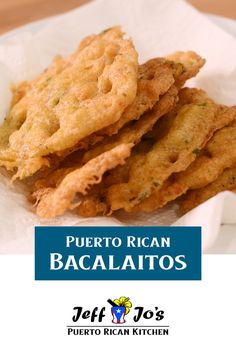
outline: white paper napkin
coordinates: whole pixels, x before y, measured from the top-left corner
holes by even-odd
[[[189,85],[199,86],[207,90],[211,97],[222,103],[231,104],[236,104],[235,92],[236,88],[236,41],[228,34],[219,28],[185,2],[178,0],[99,0],[53,19],[36,33],[29,31],[17,34],[12,38],[5,41],[0,45],[0,120],[2,121],[8,108],[10,100],[10,83],[33,78],[45,68],[56,54],[66,55],[75,50],[80,40],[85,36],[115,25],[120,24],[133,39],[139,53],[140,62],[155,56],[162,56],[178,50],[194,50],[207,59],[207,63],[197,78],[192,80]],[[33,240],[34,226],[42,224],[57,225],[145,225],[203,225],[203,250],[209,249],[216,239],[222,221],[236,224],[236,217],[233,210],[236,205],[236,196],[229,192],[217,196],[192,211],[180,219],[177,219],[174,209],[169,207],[153,214],[137,215],[133,216],[121,214],[116,218],[109,218],[83,219],[68,213],[62,217],[51,221],[41,221],[36,216],[22,194],[13,187],[9,188],[8,181],[1,175],[0,180],[0,253],[29,253],[33,251]]]

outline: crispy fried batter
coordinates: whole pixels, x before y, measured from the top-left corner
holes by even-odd
[[[129,126],[123,128],[116,136],[112,137],[107,137],[103,142],[86,152],[81,160],[81,157],[78,152],[70,155],[64,162],[62,167],[55,170],[48,174],[44,178],[40,179],[35,183],[33,191],[35,191],[43,187],[49,187],[56,186],[73,168],[77,168],[88,162],[88,161],[109,150],[123,143],[133,143],[133,145],[139,143],[143,135],[152,128],[156,121],[163,115],[170,111],[176,102],[178,90],[173,86],[160,100],[150,112],[145,114],[140,120]],[[116,177],[114,174],[112,178]]]
[[[140,82],[137,96],[134,103],[126,109],[124,113],[116,123],[106,128],[83,139],[75,146],[57,152],[61,159],[75,150],[79,148],[87,148],[103,139],[102,133],[115,133],[123,124],[129,120],[138,118],[142,112],[151,107],[160,94],[163,92],[173,79],[173,73],[176,80],[180,79],[183,82],[195,73],[188,60],[185,60],[186,67],[177,63],[174,66],[163,59],[153,59],[140,66],[139,72]],[[32,101],[32,89],[36,95],[46,89],[50,82],[53,82],[55,77],[61,73],[67,68],[71,68],[78,55],[84,48],[89,46],[96,38],[96,36],[91,36],[83,41],[79,49],[72,55],[68,59],[64,59],[60,56],[56,57],[51,65],[43,74],[31,82],[24,82],[16,87],[12,104],[12,109],[5,123],[0,130],[1,141],[1,145],[4,150],[0,151],[0,163],[4,165],[11,170],[17,167],[21,160],[17,160],[15,150],[5,149],[9,140],[9,136],[15,131],[18,130],[25,121],[27,115],[29,115],[27,101]],[[30,159],[30,163],[32,167],[31,174],[38,168],[38,164],[42,163],[42,165],[49,166],[51,159],[35,157]],[[191,62],[199,66],[198,61],[196,60]],[[27,92],[29,96],[28,99],[24,99]],[[23,158],[22,164],[26,163],[25,158]],[[188,52],[184,55],[189,57]]]
[[[170,87],[174,82],[173,75],[175,80],[175,86],[181,87],[187,80],[196,76],[205,63],[205,60],[194,52],[190,51],[188,52],[179,52],[167,57],[171,62],[161,58],[151,59],[139,67],[139,79],[136,99],[134,101],[124,112],[120,119],[114,124],[104,129],[105,134],[111,135],[115,133],[127,122],[131,120],[138,119],[146,110],[151,109],[158,100],[160,95],[163,95]]]
[[[169,113],[162,117],[149,133],[144,137],[148,139],[150,138],[153,139],[158,140],[164,137],[168,132],[177,114],[181,107],[182,107],[187,104],[201,104],[204,100],[206,96],[206,94],[203,90],[195,88],[183,88],[179,90],[179,99],[177,103]]]
[[[41,178],[34,183],[33,188],[33,193],[34,195],[36,191],[44,188],[53,187],[57,187],[57,186],[63,179],[66,175],[70,173],[76,169],[75,165],[74,167],[68,167],[60,168],[55,170],[51,173],[45,177]]]
[[[89,195],[84,198],[79,207],[79,213],[82,215],[87,214],[87,216],[93,216],[98,215],[93,212],[97,210],[101,208],[104,214],[105,208],[109,213],[109,207],[106,203],[107,192],[106,188],[108,188],[108,193],[113,191],[109,190],[109,186],[114,185],[118,183],[127,183],[129,177],[128,173],[131,165],[138,165],[139,160],[145,157],[146,153],[150,150],[151,146],[143,152],[137,145],[136,152],[128,159],[129,163],[129,167],[125,171],[125,177],[123,180],[116,177],[116,169],[112,171],[111,179],[114,181],[110,184],[105,184],[106,177],[102,182],[103,186],[102,189],[97,190],[92,189]],[[175,119],[178,112],[183,105],[193,103],[201,105],[206,102],[207,96],[203,91],[196,89],[189,89],[185,88],[180,91],[180,99],[178,103],[176,108],[162,118],[165,122],[166,117],[169,120],[168,127],[170,127]],[[163,124],[160,124],[162,131],[158,131],[159,123],[157,123],[157,127],[150,133],[145,136],[143,140],[149,143],[159,139],[160,133],[157,132],[163,132]],[[133,211],[136,209],[135,207],[131,210]],[[143,189],[143,185],[142,185],[140,189]],[[143,145],[144,141],[140,144]],[[141,206],[144,203],[140,203]],[[121,168],[124,169],[124,166]],[[165,134],[167,134],[167,130]]]
[[[176,101],[176,95],[177,91],[175,87],[172,87],[160,100],[150,112],[145,114],[141,119],[131,126],[123,129],[112,142],[105,142],[85,154],[83,161],[86,162],[92,158],[93,158],[105,151],[108,150],[125,141],[135,143],[139,142],[143,134],[147,132],[162,115],[167,113],[172,108]],[[142,154],[146,152],[146,142],[141,142],[136,148],[133,153],[127,161],[125,165],[117,167],[104,177],[102,182],[98,187],[94,187],[90,190],[89,194],[82,199],[78,209],[79,214],[83,216],[94,216],[107,213],[108,209],[106,202],[106,189],[112,185],[123,182],[127,182],[129,173],[130,165]],[[111,137],[107,137],[108,141]],[[147,147],[150,147],[149,142]]]
[[[11,107],[12,107],[25,96],[27,91],[31,88],[31,84],[30,86],[29,82],[23,81],[17,86],[13,85],[12,88],[12,96]]]
[[[132,103],[136,95],[137,83],[137,54],[131,41],[123,39],[123,34],[119,28],[115,27],[93,38],[88,45],[74,54],[67,60],[71,63],[61,72],[45,83],[40,91],[32,87],[27,93],[14,107],[13,119],[22,126],[17,126],[18,130],[11,134],[8,148],[0,150],[0,164],[12,169],[17,168],[16,178],[22,179],[33,174],[44,165],[49,165],[46,155],[72,147],[85,137],[119,120],[125,108]]]
[[[167,87],[174,78],[175,86],[182,87],[187,80],[195,76],[199,71],[206,61],[194,52],[181,52],[172,56],[175,61],[171,61],[161,58],[151,59],[139,67],[139,77],[138,82],[137,95],[133,103],[128,107],[126,109],[120,119],[115,123],[89,136],[81,141],[75,148],[87,149],[92,146],[101,141],[105,135],[111,135],[116,133],[128,122],[132,120],[137,120],[143,113],[149,109],[151,109],[154,104],[159,98],[159,96],[165,92]]]
[[[184,66],[184,70],[181,75],[178,76],[176,80],[176,85],[180,87],[182,87],[188,79],[189,79],[196,76],[205,63],[205,59],[204,59],[193,51],[183,52],[180,51],[168,56],[167,55],[167,59],[172,61],[176,63],[180,63]]]
[[[167,60],[162,58],[157,58],[149,60],[144,64],[139,66],[139,69],[137,95],[134,101],[124,112],[120,119],[115,123],[99,131],[99,135],[111,135],[117,133],[119,129],[123,127],[125,123],[129,122],[129,121],[138,119],[143,113],[149,109],[151,109],[158,100],[160,95],[163,95],[175,81],[175,86],[181,87],[189,79],[195,76],[206,62],[200,56],[193,52],[179,52],[167,57]],[[94,134],[91,137],[95,138],[95,142],[98,136]],[[174,60],[170,61],[172,56]]]
[[[215,181],[202,188],[190,191],[189,191],[181,198],[180,205],[180,212],[182,215],[219,193],[228,190],[234,190],[236,186],[236,166],[224,170],[224,171]]]
[[[174,175],[167,180],[160,189],[154,190],[151,195],[136,207],[131,210],[133,211],[143,211],[150,212],[162,207],[167,203],[175,199],[190,190],[203,187],[212,182],[222,173],[224,169],[230,167],[236,163],[236,126],[235,121],[232,126],[221,128],[224,126],[236,120],[236,107],[224,107],[220,106],[215,121],[215,129],[223,128],[216,133],[201,152],[197,150],[195,152],[200,155],[196,159],[186,170]]]
[[[104,136],[110,136],[117,133],[124,125],[133,120],[138,120],[146,111],[150,110],[159,99],[160,95],[162,95],[174,84],[174,77],[178,68],[178,64],[170,65],[164,58],[156,58],[148,61],[142,65],[140,65],[138,71],[137,94],[132,104],[126,108],[118,121],[90,135],[77,144],[74,149],[85,149],[85,150],[103,140]]]
[[[164,59],[157,58],[148,61],[142,65],[139,66],[138,82],[137,93],[136,97],[132,104],[126,108],[120,119],[115,123],[109,126],[102,130],[102,133],[106,135],[111,135],[116,133],[128,122],[132,120],[137,120],[144,113],[148,110],[152,108],[157,101],[158,101],[160,96],[166,93],[174,83],[173,70]]]
[[[94,217],[98,215],[107,215],[108,210],[107,203],[103,200],[102,196],[100,199],[98,196],[99,195],[91,195],[87,196],[83,199],[82,200],[77,209],[76,209],[79,215],[85,217]]]
[[[54,77],[64,70],[64,69],[70,65],[72,64],[69,60],[69,58],[65,59],[59,55],[57,55],[53,60],[51,64],[47,67],[42,74],[31,81],[24,81],[20,83],[17,85],[13,85],[12,88],[12,94],[13,94],[12,98],[11,107],[13,107],[19,101],[33,88],[39,92],[46,87],[49,81]]]
[[[30,82],[23,81],[18,85],[12,87],[12,94],[11,109],[5,119],[4,124],[0,128],[0,164],[3,157],[3,160],[8,160],[9,155],[14,155],[10,159],[12,162],[12,167],[8,167],[13,169],[14,165],[13,159],[15,158],[14,153],[9,151],[1,151],[1,149],[6,148],[8,144],[10,135],[14,132],[19,129],[26,119],[27,109],[28,104],[30,104],[30,95],[26,96],[29,91],[33,89],[35,95],[40,93],[47,85],[50,80],[51,80],[69,65],[68,61],[64,60],[61,56],[57,55],[53,60],[50,66],[37,78]]]
[[[161,116],[169,112],[176,102],[178,90],[173,86],[169,90],[156,104],[151,111],[145,114],[136,122],[126,126],[122,129],[119,132],[116,136],[106,137],[102,142],[86,152],[83,158],[82,162],[85,163],[89,160],[106,151],[122,143],[132,143],[136,144],[139,143],[143,135],[147,133],[151,129]]]
[[[132,151],[131,157],[129,157],[124,165],[120,165],[113,169],[107,172],[104,176],[101,183],[92,187],[89,191],[88,194],[81,198],[81,202],[76,209],[79,215],[83,216],[92,217],[99,215],[106,215],[110,213],[109,206],[106,199],[107,193],[107,189],[113,185],[121,183],[128,182],[129,176],[129,171],[132,164],[135,160],[139,158],[141,154],[144,155],[150,148],[150,144],[145,142],[140,142]]]
[[[106,171],[124,163],[126,158],[130,155],[130,152],[133,145],[131,143],[127,144],[122,144],[116,147],[111,150],[100,155],[96,158],[91,160],[81,168],[77,169],[66,175],[57,188],[46,188],[38,190],[35,196],[38,204],[37,209],[37,213],[40,217],[49,218],[63,214],[67,209],[75,207],[72,203],[77,193],[86,194],[92,185],[100,183],[103,175]]]
[[[108,201],[111,207],[112,211],[122,208],[129,212],[133,207],[141,202],[151,194],[153,190],[161,187],[163,183],[171,174],[185,170],[196,157],[195,149],[202,149],[214,132],[214,121],[217,108],[215,104],[206,95],[202,103],[185,105],[181,108],[173,122],[168,134],[155,144],[152,149],[133,164],[130,170],[129,182],[112,186],[108,191]]]
[[[142,211],[152,211],[181,196],[181,211],[185,212],[224,189],[236,189],[236,107],[229,108],[215,103],[202,90],[182,88],[187,80],[195,76],[206,61],[194,52],[177,52],[165,58],[156,58],[138,66],[137,53],[131,40],[125,39],[120,27],[115,27],[84,39],[77,50],[67,58],[56,57],[47,70],[30,82],[24,82],[13,88],[13,96],[10,110],[0,130],[0,166],[4,166],[12,175],[15,171],[14,179],[19,178],[28,190],[32,190],[30,197],[35,203],[38,216],[45,218],[51,218],[62,214],[69,208],[83,216],[109,215],[120,208],[129,212]]]
[[[106,215],[109,213],[109,209],[108,205],[106,201],[106,192],[107,188],[115,184],[129,181],[128,180],[129,174],[129,170],[132,163],[139,153],[139,156],[141,152],[145,153],[145,146],[143,149],[143,142],[142,142],[132,150],[132,154],[126,161],[124,165],[119,165],[113,169],[108,171],[103,177],[102,181],[99,184],[92,186],[87,195],[83,196],[79,205],[75,210],[77,211],[79,215],[83,216],[92,217],[99,215]]]

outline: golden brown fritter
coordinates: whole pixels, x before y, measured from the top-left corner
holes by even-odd
[[[139,162],[140,158],[145,158],[146,154],[151,149],[151,145],[143,154],[142,149],[134,154],[128,159],[129,163],[129,169],[125,170],[126,179],[121,180],[117,180],[115,176],[116,170],[112,171],[112,178],[116,180],[109,185],[102,182],[103,187],[92,189],[88,196],[84,197],[79,207],[80,214],[85,214],[92,216],[97,215],[93,212],[99,210],[110,212],[110,207],[109,200],[107,203],[107,192],[112,192],[113,188],[109,189],[110,185],[115,185],[118,183],[127,183],[129,180],[129,170],[131,166],[135,165]],[[197,104],[204,105],[207,99],[206,93],[197,89],[193,89],[185,88],[180,91],[179,96],[179,101],[174,109],[172,109],[170,113],[166,115],[162,119],[162,123],[157,123],[155,128],[149,133],[145,135],[143,140],[147,143],[154,143],[156,139],[159,140],[160,138],[160,134],[163,133],[163,128],[165,132],[163,136],[167,134],[169,129],[173,123],[179,110],[186,104]],[[151,195],[151,196],[142,201],[139,205],[133,207],[131,211],[137,211],[144,210],[149,207],[152,207],[155,203],[154,201],[155,197]],[[159,187],[155,187],[152,193],[154,195],[158,194]],[[169,122],[167,123],[168,127],[165,124],[165,118]],[[219,119],[225,123],[225,118]],[[135,150],[140,149],[138,145]],[[89,203],[91,211],[89,214]],[[141,208],[144,204],[144,209]],[[145,143],[143,142],[140,144],[142,145]],[[166,183],[164,181],[164,186]],[[124,169],[124,166],[121,168]],[[231,120],[232,122],[232,115]]]
[[[108,191],[108,201],[111,207],[112,211],[122,209],[129,211],[135,206],[141,202],[146,198],[150,196],[154,189],[160,188],[165,180],[172,174],[184,170],[195,160],[196,156],[195,150],[202,149],[214,132],[214,122],[216,111],[216,106],[206,94],[202,103],[184,105],[179,111],[171,126],[169,132],[161,140],[157,141],[149,152],[134,163],[130,169],[129,182],[112,186]]]
[[[156,104],[160,97],[170,89],[174,82],[174,78],[177,70],[180,75],[182,71],[178,70],[178,64],[171,64],[162,58],[157,58],[148,61],[142,65],[139,66],[138,70],[137,93],[135,98],[131,105],[126,108],[118,121],[90,135],[81,141],[74,148],[74,150],[81,149],[88,149],[103,140],[104,137],[113,135],[118,133],[121,128],[130,121],[137,120],[147,111],[151,109]],[[62,157],[71,152],[71,150],[62,153]]]
[[[154,190],[152,194],[135,208],[131,211],[141,211],[150,212],[162,207],[167,203],[175,199],[190,190],[203,187],[209,183],[213,182],[223,171],[226,168],[230,167],[236,163],[236,127],[235,122],[230,126],[222,128],[224,126],[229,124],[233,121],[236,121],[236,107],[229,108],[220,106],[215,121],[215,128],[220,129],[205,146],[202,151],[196,150],[196,154],[200,154],[196,159],[186,170],[174,175],[164,182],[163,186],[160,189]]]
[[[48,165],[50,161],[44,156],[72,147],[85,137],[119,120],[126,107],[132,103],[136,96],[137,84],[137,54],[131,41],[123,38],[123,34],[118,26],[94,37],[90,44],[79,50],[68,59],[70,64],[58,74],[47,80],[41,86],[41,90],[33,85],[23,98],[15,105],[10,113],[20,126],[10,135],[8,147],[0,150],[0,164],[11,170],[16,168],[17,172],[14,178],[22,179],[33,174],[43,166]]]
[[[117,135],[105,138],[101,143],[96,145],[85,153],[82,162],[85,163],[89,160],[106,151],[122,143],[132,143],[135,145],[140,142],[142,136],[152,129],[154,125],[160,117],[169,112],[176,102],[178,93],[177,89],[173,86],[163,95],[150,112],[148,112],[141,117],[138,121],[127,125],[122,128]]]
[[[183,65],[184,69],[182,73],[178,77],[176,81],[177,86],[182,87],[188,79],[189,79],[196,76],[205,63],[205,59],[204,59],[193,51],[181,52],[183,51],[179,51],[175,53],[168,56],[167,55],[167,59],[176,63],[180,63]]]
[[[189,191],[181,198],[180,205],[180,212],[182,215],[191,210],[212,197],[221,192],[228,190],[234,190],[236,186],[236,167],[234,167],[225,169],[222,174],[220,174],[216,180],[202,188],[190,191]]]
[[[122,144],[106,152],[91,160],[82,167],[75,170],[67,174],[56,188],[47,188],[39,189],[34,196],[37,200],[37,213],[40,217],[47,218],[55,217],[64,213],[68,209],[73,209],[77,204],[73,204],[73,201],[77,193],[86,194],[92,185],[100,183],[103,175],[106,171],[124,163],[126,158],[130,155],[132,144]]]
[[[199,89],[182,88],[187,80],[197,75],[206,61],[194,52],[177,52],[165,58],[154,58],[138,66],[137,53],[131,40],[125,38],[119,26],[105,30],[97,35],[86,37],[75,52],[67,58],[56,57],[47,70],[30,82],[24,82],[13,88],[13,96],[10,110],[0,130],[0,165],[9,170],[14,179],[19,178],[27,190],[31,189],[30,200],[35,202],[37,214],[41,217],[50,218],[64,214],[69,208],[83,216],[109,215],[116,210],[123,209],[128,212],[156,210],[172,200],[181,197],[181,210],[185,212],[220,191],[236,188],[236,153],[236,108],[219,105],[212,101],[205,92]]]
[[[104,215],[109,208],[106,203],[106,189],[115,184],[128,181],[129,170],[132,163],[142,155],[146,153],[148,148],[151,148],[150,141],[145,141],[140,143],[141,138],[147,131],[151,129],[158,119],[172,109],[176,102],[177,94],[177,89],[173,86],[160,100],[150,112],[143,115],[139,120],[130,126],[123,128],[113,140],[108,143],[106,140],[97,147],[85,153],[83,161],[87,162],[101,153],[124,142],[131,142],[135,144],[139,143],[132,153],[132,156],[127,160],[125,165],[117,167],[104,177],[99,187],[93,187],[87,196],[83,197],[77,211],[83,216],[94,216],[100,213]]]
[[[148,61],[142,65],[139,66],[138,75],[138,79],[137,94],[132,104],[126,108],[120,119],[116,123],[112,124],[101,131],[104,135],[111,135],[116,133],[128,122],[132,120],[138,120],[140,116],[144,114],[148,110],[152,109],[152,108],[159,99],[161,95],[165,94],[170,88],[174,83],[174,71],[166,61],[165,59],[157,58]]]
[[[98,146],[91,149],[84,154],[82,158],[78,155],[78,152],[68,157],[69,161],[65,164],[66,160],[65,159],[63,167],[57,169],[36,182],[33,189],[33,192],[41,188],[41,189],[58,185],[65,176],[73,170],[85,164],[90,160],[98,156],[103,153],[112,149],[124,143],[132,143],[134,147],[134,145],[140,142],[141,138],[146,132],[150,130],[159,118],[170,110],[174,105],[177,99],[178,90],[173,86],[160,100],[150,112],[142,116],[139,121],[125,127],[114,137],[108,137],[101,143]]]

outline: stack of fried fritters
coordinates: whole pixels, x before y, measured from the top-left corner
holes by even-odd
[[[139,66],[137,53],[131,40],[125,39],[120,27],[115,27],[84,39],[76,52],[67,58],[57,57],[44,73],[31,82],[24,82],[14,88],[11,108],[0,130],[0,166],[4,166],[12,175],[13,180],[18,179],[29,187],[28,198],[34,202],[39,217],[50,218],[60,215],[69,209],[83,216],[109,215],[120,209],[130,212],[151,212],[178,198],[181,211],[186,212],[220,191],[236,187],[236,133],[236,108],[219,105],[210,99],[204,91],[191,88],[182,88],[187,80],[195,76],[206,61],[193,52],[180,52],[165,58],[155,58]]]

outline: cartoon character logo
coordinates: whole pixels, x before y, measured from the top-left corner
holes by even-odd
[[[112,317],[113,315],[112,323],[117,324],[122,324],[126,322],[125,317],[130,311],[130,309],[132,306],[132,304],[129,298],[130,297],[128,297],[123,296],[118,299],[113,299],[115,300],[108,299],[108,301],[112,306],[111,311]]]

